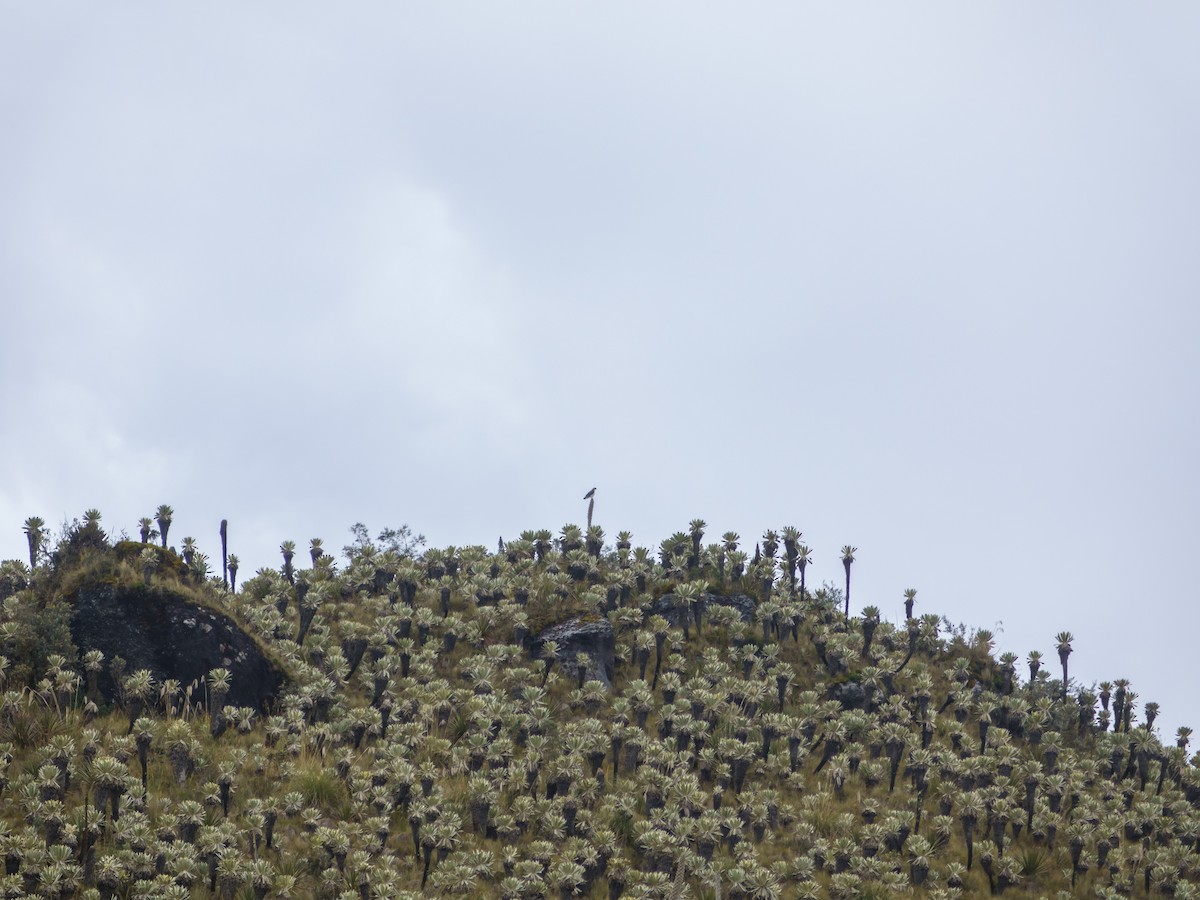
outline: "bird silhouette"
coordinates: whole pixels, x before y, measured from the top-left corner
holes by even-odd
[[[587,515],[587,526],[590,532],[592,525],[592,520],[594,508],[594,495],[596,491],[596,487],[594,487],[586,493],[583,499],[587,499],[589,501]]]

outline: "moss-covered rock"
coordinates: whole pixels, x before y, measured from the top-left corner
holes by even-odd
[[[130,541],[118,541],[112,549],[117,560],[139,566],[142,554],[149,549],[156,559],[155,568],[156,575],[173,577],[183,581],[189,580],[191,575],[182,559],[171,549],[164,549],[157,545]]]

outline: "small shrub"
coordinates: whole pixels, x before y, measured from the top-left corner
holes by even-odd
[[[315,764],[300,769],[293,778],[291,787],[301,793],[310,807],[318,808],[328,813],[332,813],[343,807],[347,799],[344,785],[334,772]]]
[[[1026,847],[1018,850],[1015,855],[1020,874],[1025,881],[1038,879],[1049,873],[1051,867],[1050,853],[1046,849],[1038,847]]]
[[[0,742],[9,743],[18,749],[42,748],[49,744],[54,738],[70,734],[72,726],[52,709],[45,706],[39,699],[29,692],[24,692],[19,695],[11,695],[12,701],[7,706],[5,714],[0,720]]]
[[[56,598],[44,603],[37,601],[31,592],[23,592],[4,603],[5,622],[11,626],[7,639],[3,642],[2,651],[9,659],[11,666],[7,679],[11,686],[33,686],[45,673],[49,657],[55,653],[71,660],[77,657],[77,650],[72,640],[70,629],[71,607],[65,601]]]

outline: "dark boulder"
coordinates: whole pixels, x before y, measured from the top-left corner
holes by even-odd
[[[699,600],[702,615],[707,615],[707,611],[717,606],[731,607],[737,610],[742,621],[747,622],[753,620],[757,605],[754,599],[744,594],[723,595],[705,592]],[[674,594],[665,594],[654,600],[645,616],[659,615],[666,619],[672,627],[683,628],[681,611],[676,605]]]
[[[865,709],[868,704],[868,692],[861,683],[853,681],[847,681],[832,685],[828,690],[828,698],[839,702],[844,710],[852,710]]]
[[[563,670],[572,678],[577,678],[579,670],[577,654],[583,651],[589,658],[584,680],[597,680],[611,688],[615,667],[615,639],[613,627],[608,619],[593,617],[577,617],[550,627],[539,633],[532,641],[532,652],[535,658],[541,658],[543,645],[552,640],[559,646],[556,657]]]
[[[280,666],[265,655],[261,647],[228,616],[220,612],[191,602],[166,588],[94,583],[81,588],[72,599],[71,635],[81,653],[94,649],[102,651],[108,663],[117,655],[126,660],[125,674],[148,668],[158,684],[167,679],[176,679],[184,690],[195,680],[203,682],[211,669],[226,668],[231,674],[231,687],[226,702],[231,705],[268,709],[288,678]],[[98,679],[98,688],[110,703],[116,696],[116,686],[106,664]],[[203,688],[193,689],[193,701],[206,695]]]

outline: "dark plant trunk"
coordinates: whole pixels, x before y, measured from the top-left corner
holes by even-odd
[[[817,766],[814,770],[814,774],[819,773],[824,766],[838,753],[843,749],[843,742],[839,739],[835,737],[827,737],[825,743],[823,750],[822,757]]]
[[[845,572],[846,584],[845,610],[844,615],[846,624],[848,625],[849,617],[850,600],[851,566],[852,564],[850,560],[843,560]]]
[[[389,682],[389,676],[385,673],[377,673],[373,680],[373,687],[372,706],[378,707],[387,689]],[[402,661],[403,677],[407,677],[407,669],[409,664],[406,660],[411,658],[406,654]]]
[[[471,802],[470,807],[471,812],[472,826],[476,833],[482,835],[486,835],[488,817],[490,810],[490,803],[485,799],[478,799]]]
[[[168,750],[168,759],[177,782],[181,786],[185,784],[190,760],[188,750],[185,746],[178,744],[173,744]]]
[[[316,611],[315,607],[307,607],[301,604],[299,615],[299,630],[297,638],[297,644],[302,646]]]
[[[1055,773],[1057,760],[1059,755],[1059,751],[1051,746],[1049,746],[1043,750],[1043,761],[1047,773],[1051,774]]]
[[[636,650],[636,661],[639,668],[639,678],[644,681],[650,656],[650,649],[647,647],[638,647]]]
[[[902,746],[889,746],[888,750],[889,762],[889,793],[894,792],[894,788],[900,765],[902,750]]]
[[[795,772],[799,765],[799,749],[802,741],[798,737],[790,736],[788,740],[789,760],[790,771]]]
[[[907,654],[902,662],[893,675],[897,674],[905,668],[915,652],[917,641],[919,634],[915,628],[910,628],[909,633],[909,644]]]
[[[997,848],[998,855],[1003,857],[1007,820],[998,816],[992,820],[992,833],[993,841]]]
[[[918,865],[915,861],[910,864],[910,878],[914,886],[920,886],[925,883],[928,875],[929,869],[928,864]]]
[[[344,658],[349,666],[347,680],[353,678],[365,653],[368,641],[364,638],[354,638],[342,641],[342,649]]]
[[[226,729],[227,725],[224,714],[226,695],[225,691],[213,691],[210,695],[210,735],[215,738],[220,737]]]
[[[148,756],[150,745],[150,740],[148,736],[139,735],[137,742],[137,752],[141,773],[141,781],[144,792],[147,787],[147,778]]]
[[[219,531],[222,549],[222,559],[223,581],[225,587],[229,588],[228,565],[228,549],[227,520],[222,518]]]
[[[432,857],[432,845],[427,845],[422,848],[423,869],[420,887],[423,893],[426,886]]]
[[[796,578],[797,556],[795,546],[785,546],[786,560],[786,567],[789,585],[789,594],[794,597],[796,593]]]
[[[870,649],[874,634],[878,625],[877,621],[871,618],[863,619],[862,628],[864,642],[861,656],[864,658],[869,657]]]
[[[740,794],[748,773],[749,765],[749,760],[739,759],[735,759],[732,766],[733,782],[733,787],[735,794]]]
[[[651,689],[656,689],[658,679],[660,674],[663,658],[666,635],[661,635],[655,634],[656,653],[655,668],[653,674]]]

